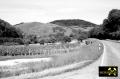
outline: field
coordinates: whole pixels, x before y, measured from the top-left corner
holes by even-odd
[[[19,76],[30,73],[40,72],[47,69],[55,68],[63,66],[68,65],[79,62],[87,60],[96,60],[101,54],[103,49],[102,47],[99,51],[99,45],[100,43],[96,41],[91,44],[87,45],[82,45],[75,43],[77,44],[68,44],[55,46],[53,45],[49,45],[44,47],[40,46],[35,46],[37,47],[31,46],[27,47],[27,49],[25,49],[23,46],[24,50],[31,49],[33,48],[34,49],[38,51],[36,52],[37,51],[23,51],[19,52],[18,51],[16,52],[12,50],[13,55],[15,53],[19,53],[19,54],[12,56],[11,54],[7,54],[10,55],[5,57],[2,56],[1,60],[5,60],[10,58],[11,60],[14,56],[14,59],[19,58],[24,58],[22,59],[29,58],[34,58],[39,57],[37,58],[41,57],[39,58],[45,57],[50,58],[52,59],[48,62],[41,61],[33,62],[22,63],[18,65],[10,66],[1,66],[0,69],[0,77],[6,77],[15,76]],[[10,46],[9,50],[13,49]],[[19,51],[22,46],[20,47],[19,45]],[[40,51],[40,49],[42,50],[44,51]],[[0,49],[3,50],[3,49],[4,48]],[[23,54],[25,52],[24,56]],[[20,78],[23,79],[25,78]],[[2,52],[3,54],[3,51]],[[30,54],[31,53],[33,54]],[[41,54],[38,54],[39,53]]]
[[[81,46],[80,43],[76,44],[78,43],[74,44],[69,44],[55,45],[56,44],[48,45],[30,45],[26,46],[22,45],[6,46],[0,46],[0,56],[20,56],[35,55],[47,55],[50,54],[48,55],[52,54],[52,55],[56,53],[57,51],[57,55],[59,53],[64,53],[69,49],[73,49]]]

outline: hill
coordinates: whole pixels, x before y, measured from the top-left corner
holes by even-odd
[[[40,37],[49,36],[50,34],[54,34],[59,32],[63,32],[65,35],[69,36],[70,34],[75,32],[79,30],[84,31],[88,31],[97,26],[98,26],[98,25],[91,23],[87,21],[76,19],[69,19],[67,20],[56,20],[49,23],[32,22],[26,23],[22,23],[14,25],[14,26],[19,28],[24,32],[28,34],[34,34]]]
[[[67,19],[65,20],[56,20],[49,23],[51,23],[56,24],[62,26],[68,26],[66,27],[73,26],[78,26],[83,28],[86,27],[93,27],[98,26],[96,24],[86,21],[78,19]]]
[[[48,23],[33,22],[23,23],[17,24],[13,26],[20,29],[23,31],[23,32],[29,35],[35,35],[37,36],[39,40],[48,40],[48,39],[52,41],[55,40],[53,41],[57,40],[58,41],[66,39],[66,40],[71,39],[84,39],[88,37],[88,32],[93,28],[99,26],[97,25],[83,20],[73,19],[71,20],[58,20]]]
[[[69,35],[72,31],[72,29],[66,27],[62,27],[58,25],[49,23],[44,24],[46,23],[34,22],[30,22],[28,23],[22,23],[15,25],[14,26],[14,27],[19,28],[24,32],[28,34],[33,34],[38,36],[39,37],[45,37],[51,35],[49,34],[54,34],[59,32],[63,32],[67,35]]]

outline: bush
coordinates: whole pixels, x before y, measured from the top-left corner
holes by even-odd
[[[75,33],[70,34],[69,38],[70,37],[72,39],[76,39],[81,41],[82,40],[87,39],[89,35],[88,36],[88,32],[85,32],[80,30]]]
[[[24,40],[24,44],[29,44],[38,43],[38,39],[36,35],[29,34],[31,35],[24,34],[23,39]]]
[[[21,38],[0,38],[0,44],[4,44],[8,45],[6,44],[10,45],[10,43],[14,45],[15,43],[15,45],[18,44],[24,44],[23,39]]]
[[[104,35],[104,32],[101,25],[100,27],[96,27],[90,30],[89,33],[89,37],[92,38],[105,39],[107,36]]]
[[[64,36],[63,41],[63,42],[67,43],[65,42],[70,42],[71,40],[71,38],[67,36]]]
[[[39,40],[41,41],[38,43],[43,44],[45,43],[45,40]]]

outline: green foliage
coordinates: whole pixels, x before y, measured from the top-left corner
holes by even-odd
[[[119,23],[120,25],[120,10],[116,9],[112,9],[114,10],[111,10],[108,16],[108,20],[111,22],[117,23],[118,24]]]
[[[59,33],[53,34],[50,35],[50,39],[52,39],[56,41],[63,41],[64,35],[65,37],[64,33],[63,33],[57,32]]]
[[[24,33],[23,41],[24,39],[24,44],[28,44],[37,43],[38,41],[38,39],[36,35],[30,34],[29,35],[25,34]]]
[[[22,38],[0,38],[0,44],[5,45],[10,45],[23,44],[24,43]]]
[[[66,30],[61,27],[53,27],[53,32],[62,33],[66,32]]]
[[[78,38],[76,39],[80,40],[83,40],[88,38],[88,32],[86,32],[79,30],[78,33]]]
[[[79,31],[75,31],[77,32],[75,33],[70,34],[71,39],[75,39],[80,40],[80,41],[88,38],[88,32],[83,32],[85,31],[77,30]]]
[[[88,35],[92,38],[105,39],[109,39],[120,40],[120,36],[119,38],[120,34],[120,10],[116,9],[114,9],[110,11],[107,19],[104,19],[103,24],[101,26],[97,28],[93,28],[89,33],[91,35]]]
[[[54,38],[50,38],[48,42],[49,43],[55,43],[57,40]]]
[[[63,42],[66,42],[64,43],[69,42],[71,41],[71,38],[67,36],[64,36],[63,38]]]
[[[22,32],[18,29],[14,27],[11,26],[13,25],[11,25],[7,22],[3,20],[0,19],[0,37],[7,37],[18,38],[22,38]]]
[[[12,26],[12,25],[5,21],[0,19],[0,44],[6,45],[10,45],[23,44],[23,38],[22,40],[23,36],[23,32],[19,29]]]
[[[113,39],[120,40],[120,31],[118,31],[110,33],[110,35],[112,38],[111,39],[115,40]]]
[[[112,32],[117,32],[115,31],[119,30],[120,26],[120,10],[114,9],[110,11],[108,17],[108,19],[105,19],[103,23],[103,27],[105,31],[109,33]]]
[[[43,44],[45,43],[45,40],[41,39],[43,40],[39,40],[41,41],[38,43]]]
[[[98,25],[82,20],[76,19],[67,19],[65,20],[56,20],[49,23],[51,23],[63,26],[75,26],[88,27],[94,27]]]
[[[106,34],[109,39],[114,39],[118,40],[119,39],[120,31],[119,33],[120,29],[120,10],[116,9],[114,9],[110,11],[107,19],[104,20],[103,25],[103,29],[105,33],[103,34]]]
[[[64,33],[58,33],[60,32],[54,34],[50,34],[49,37],[50,38],[43,39],[39,42],[42,44],[47,43],[49,43],[62,42],[64,43],[72,41],[70,40],[72,39],[68,36],[64,35]]]
[[[105,39],[106,39],[106,35],[104,35],[104,32],[101,25],[100,27],[96,27],[89,31],[89,37],[92,38]]]

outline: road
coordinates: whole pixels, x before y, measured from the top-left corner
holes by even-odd
[[[98,67],[101,66],[118,66],[118,72],[120,72],[120,43],[117,43],[109,41],[105,41],[101,40],[100,42],[102,42],[104,46],[104,49],[103,53],[100,58],[91,64],[87,66],[82,68],[83,69],[74,70],[76,71],[69,72],[54,76],[50,76],[42,78],[38,78],[41,79],[120,79],[120,73],[118,73],[118,77],[99,77],[98,72],[99,74],[98,69]]]

